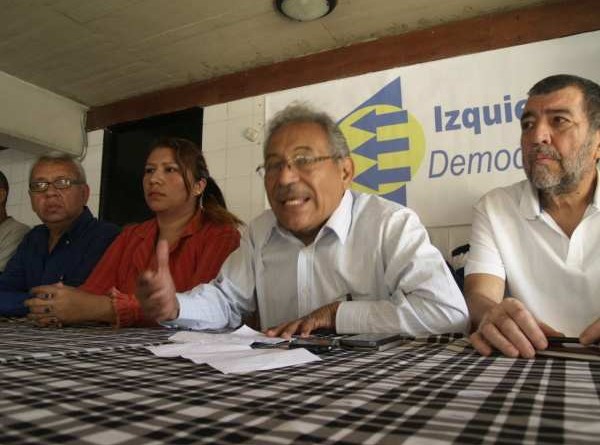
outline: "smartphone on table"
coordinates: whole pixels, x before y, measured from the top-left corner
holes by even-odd
[[[333,338],[317,337],[295,337],[290,341],[289,346],[290,349],[295,348],[304,348],[316,354],[320,354],[329,352],[333,350],[337,345],[338,339]]]
[[[383,351],[414,339],[401,334],[379,333],[368,333],[366,334],[361,334],[345,337],[340,340],[341,348],[358,351]]]

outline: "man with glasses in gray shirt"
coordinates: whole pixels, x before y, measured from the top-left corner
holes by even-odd
[[[83,283],[119,231],[116,225],[96,220],[86,205],[90,193],[83,168],[76,159],[68,155],[41,156],[32,166],[29,181],[29,193],[33,210],[43,223],[35,227],[25,236],[0,277],[0,315],[9,316],[24,316],[29,311],[22,302],[31,297],[29,291],[32,287],[48,284],[62,283],[72,286],[78,286]]]
[[[158,269],[146,272],[140,277],[137,295],[148,317],[170,326],[197,329],[236,328],[246,314],[258,310],[261,326],[269,335],[288,337],[294,334],[306,335],[318,328],[335,330],[339,333],[394,332],[412,335],[465,331],[469,322],[465,302],[438,250],[430,244],[427,234],[415,213],[400,205],[376,196],[349,191],[355,169],[345,138],[331,117],[304,105],[293,104],[276,115],[270,125],[264,152],[264,164],[260,167],[271,208],[251,222],[242,238],[240,248],[231,254],[215,280],[184,293],[175,293],[168,266],[168,247],[163,241],[158,244]]]

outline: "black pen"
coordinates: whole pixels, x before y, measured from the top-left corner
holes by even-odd
[[[568,343],[580,343],[578,337],[569,337],[555,336],[551,336],[546,338],[549,345],[554,345]]]
[[[567,337],[555,336],[551,336],[546,338],[549,345],[572,344],[581,344],[579,338],[577,337]],[[598,342],[595,342],[587,346],[598,346]]]

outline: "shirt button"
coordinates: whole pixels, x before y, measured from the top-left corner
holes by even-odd
[[[68,246],[70,244],[70,240],[66,240],[65,244],[66,243]]]
[[[64,275],[60,275],[59,277],[59,281],[64,281]]]

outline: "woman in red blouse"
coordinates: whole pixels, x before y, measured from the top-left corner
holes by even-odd
[[[240,235],[237,228],[242,222],[226,209],[224,198],[218,186],[210,176],[200,148],[190,141],[176,138],[166,138],[153,145],[146,162],[143,186],[146,203],[155,214],[155,218],[140,224],[128,225],[111,245],[84,284],[77,289],[59,284],[35,288],[31,292],[39,297],[28,300],[30,315],[39,325],[68,324],[91,321],[107,322],[120,326],[152,324],[151,320],[145,320],[140,305],[134,294],[138,277],[144,270],[156,268],[155,246],[159,239],[167,239],[170,249],[169,261],[171,271],[177,291],[188,290],[215,277],[227,256],[239,246]]]

